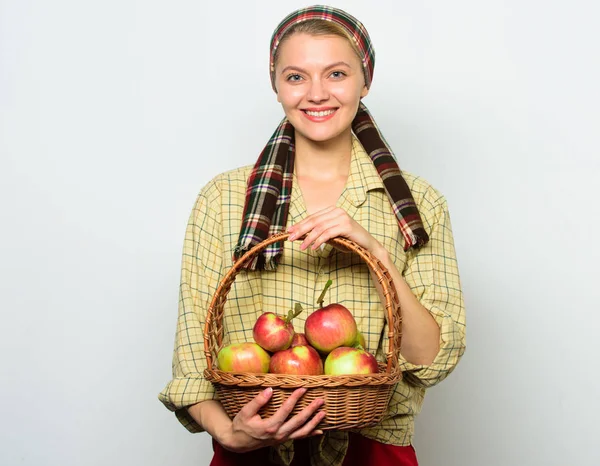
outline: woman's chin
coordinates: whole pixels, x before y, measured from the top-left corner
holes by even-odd
[[[340,131],[331,130],[327,130],[326,131],[324,127],[323,130],[317,131],[313,130],[309,131],[304,131],[301,129],[296,129],[296,138],[300,137],[314,143],[324,143],[331,142],[335,140],[341,138],[339,137],[347,131],[342,130]]]

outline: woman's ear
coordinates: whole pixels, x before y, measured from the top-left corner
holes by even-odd
[[[369,88],[365,85],[362,90],[360,96],[362,98],[366,97],[367,96],[369,92]]]

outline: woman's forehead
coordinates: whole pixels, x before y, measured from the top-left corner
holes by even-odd
[[[279,57],[277,68],[281,68],[292,64],[299,61],[309,63],[322,64],[326,64],[338,62],[344,62],[350,66],[361,66],[360,61],[349,42],[346,38],[334,35],[311,35],[303,33],[298,33],[292,35],[280,44]]]

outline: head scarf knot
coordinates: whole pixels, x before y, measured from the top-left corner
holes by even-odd
[[[234,261],[240,258],[245,252],[271,235],[285,231],[291,195],[294,161],[294,128],[285,117],[275,131],[261,153],[248,179],[241,230],[234,252]],[[429,240],[411,192],[390,149],[365,105],[361,102],[352,124],[352,130],[372,160],[382,180],[389,200],[397,219],[400,231],[404,239],[404,250],[421,247]],[[273,33],[270,49],[270,72],[272,85],[275,92],[275,54],[287,32],[296,24],[309,20],[319,20],[332,22],[341,26],[360,51],[366,87],[370,87],[373,75],[375,54],[368,32],[360,21],[342,10],[331,7],[318,5],[295,11],[284,18]],[[278,242],[271,245],[258,254],[247,266],[252,270],[259,269],[274,270],[283,252],[283,242]]]

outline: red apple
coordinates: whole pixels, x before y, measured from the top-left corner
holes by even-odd
[[[268,353],[256,343],[235,343],[223,347],[219,352],[217,357],[219,370],[233,372],[267,373],[269,367],[270,357]]]
[[[294,333],[293,325],[290,323],[286,323],[285,319],[271,312],[268,312],[261,315],[257,320],[253,328],[253,336],[255,341],[263,348],[268,351],[274,352],[286,349],[290,347]]]
[[[309,344],[304,334],[302,333],[295,333],[292,339],[291,347],[300,346],[308,346]]]
[[[309,346],[295,346],[289,349],[277,352],[271,357],[269,368],[270,373],[298,375],[323,375],[323,364],[319,354],[315,349]]]
[[[378,365],[374,356],[368,352],[360,348],[338,347],[331,352],[325,361],[324,370],[325,375],[365,374],[369,374],[378,373]]]
[[[335,303],[322,308],[324,294],[332,283],[329,279],[326,285],[318,300],[318,302],[321,308],[309,315],[305,322],[305,335],[309,343],[320,352],[324,353],[328,353],[338,347],[343,346],[353,346],[357,337],[357,325],[352,315],[348,309],[342,305]]]
[[[291,320],[302,312],[302,307],[298,302],[295,307],[295,311],[289,310],[287,317],[281,317],[271,312],[267,312],[261,315],[254,324],[253,331],[254,340],[264,349],[271,352],[281,351],[290,347],[294,333],[294,329]]]

